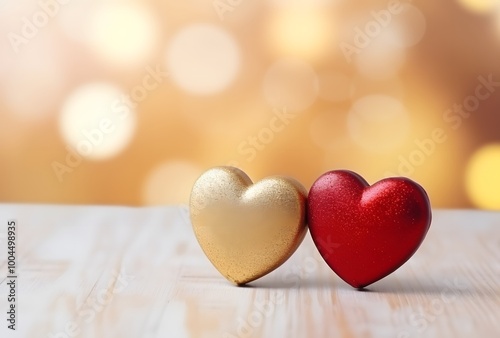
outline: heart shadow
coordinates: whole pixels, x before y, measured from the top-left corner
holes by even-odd
[[[264,278],[254,282],[248,286],[253,288],[274,289],[291,289],[295,288],[312,289],[326,289],[363,292],[385,294],[415,294],[468,296],[481,297],[481,296],[488,297],[495,296],[495,292],[489,288],[478,285],[473,285],[469,283],[463,283],[463,279],[448,276],[442,279],[420,279],[389,276],[364,288],[360,289],[354,288],[335,276],[325,276],[327,275],[316,278],[312,276],[306,279],[285,281],[275,278]]]
[[[473,285],[469,283],[463,283],[463,278],[446,276],[446,278],[438,279],[419,279],[404,277],[397,278],[389,276],[362,289],[357,289],[360,291],[377,293],[382,294],[418,294],[456,296],[484,296],[491,297],[494,293],[492,289],[479,285]],[[340,289],[344,289],[356,290],[345,283],[342,282],[337,284]]]
[[[296,288],[313,289],[330,288],[335,287],[339,284],[339,280],[334,277],[333,275],[329,276],[313,276],[313,275],[306,278],[290,278],[290,279],[266,278],[265,277],[259,280],[252,283],[251,286],[256,288],[279,289],[291,289]]]

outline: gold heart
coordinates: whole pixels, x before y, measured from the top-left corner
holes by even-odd
[[[210,261],[223,276],[237,285],[245,284],[266,275],[281,265],[291,256],[301,243],[307,231],[306,222],[306,191],[300,183],[292,179],[278,176],[266,178],[252,185],[251,179],[241,170],[231,167],[216,167],[205,172],[197,179],[192,190],[190,200],[190,215],[195,235],[202,249]]]

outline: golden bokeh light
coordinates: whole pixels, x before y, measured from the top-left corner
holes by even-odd
[[[358,72],[363,76],[369,79],[378,80],[383,80],[395,77],[404,63],[406,54],[401,41],[401,32],[395,28],[398,26],[389,26],[381,31],[379,35],[372,39],[368,45],[360,50],[359,54],[354,59]]]
[[[397,42],[403,47],[413,47],[424,38],[427,28],[427,19],[419,8],[410,4],[404,4],[401,9],[400,13],[394,16],[394,22],[390,25],[402,36]]]
[[[325,57],[335,44],[335,21],[323,6],[304,5],[294,5],[283,8],[279,8],[273,11],[268,23],[267,34],[266,34],[269,46],[276,56],[283,57],[294,57],[312,61]]]
[[[458,0],[459,3],[467,9],[473,12],[481,13],[485,13],[494,10],[494,9],[499,7],[499,3],[498,0]]]
[[[109,159],[123,151],[133,138],[136,129],[137,119],[133,106],[134,105],[125,93],[114,85],[106,83],[90,83],[82,86],[73,91],[63,104],[59,121],[60,131],[65,141],[79,154],[86,159],[99,160]]]
[[[352,106],[348,114],[347,123],[347,127],[349,134],[353,141],[367,151],[377,153],[384,153],[396,149],[401,146],[407,137],[410,126],[409,114],[403,104],[398,100],[389,96],[381,95],[370,95],[357,100]]]
[[[72,1],[70,6],[65,6],[63,11],[60,10],[54,18],[55,23],[63,34],[70,39],[85,44],[89,33],[88,29],[93,18],[95,21],[97,0],[87,0],[85,1]]]
[[[184,90],[190,93],[198,95],[207,95],[214,94],[223,90],[231,84],[235,79],[241,67],[241,52],[234,38],[223,29],[211,24],[195,24],[184,28],[173,37],[167,50],[167,68],[174,82]]]
[[[35,122],[52,114],[57,106],[58,102],[62,97],[62,93],[68,81],[65,66],[65,62],[60,54],[61,50],[60,46],[52,39],[41,39],[30,42],[20,54],[11,53],[7,53],[6,60],[7,67],[0,74],[0,94],[12,115],[25,121]],[[35,58],[31,57],[34,53],[38,56]]]
[[[500,210],[500,143],[486,145],[477,150],[470,159],[467,165],[466,176],[465,181],[466,189],[470,199],[475,206],[486,209]]]
[[[143,67],[151,57],[158,43],[159,31],[159,26],[156,18],[148,7],[139,3],[131,2],[123,3],[106,3],[99,5],[91,17],[90,15],[86,39],[90,49],[100,58],[108,64],[112,66],[129,67]]]

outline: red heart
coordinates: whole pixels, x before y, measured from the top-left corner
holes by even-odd
[[[377,281],[393,272],[406,262],[416,251],[425,237],[431,222],[431,210],[429,200],[425,191],[421,186],[407,178],[388,178],[380,181],[371,186],[359,175],[349,171],[340,170],[327,172],[317,179],[310,190],[308,200],[308,222],[311,235],[321,255],[334,272],[354,288],[362,288]]]

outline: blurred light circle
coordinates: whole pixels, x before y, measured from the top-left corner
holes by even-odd
[[[336,111],[329,111],[319,115],[312,120],[309,130],[312,141],[320,148],[324,150],[335,150],[344,149],[348,145],[349,141],[346,137],[344,130],[345,130],[346,117],[345,113]]]
[[[20,45],[20,53],[15,53],[10,48],[0,51],[0,95],[11,114],[18,118],[28,121],[36,121],[47,116],[55,111],[67,83],[67,72],[65,61],[61,55],[61,49],[54,39],[40,36],[25,45]]]
[[[357,69],[360,74],[367,78],[375,80],[385,80],[395,77],[405,60],[405,51],[401,46],[403,45],[401,32],[394,26],[389,26],[383,30],[380,34],[373,39],[368,46],[361,48],[359,53],[355,58],[355,64]]]
[[[61,10],[58,11],[54,19],[56,24],[58,25],[62,33],[68,37],[79,42],[84,42],[89,32],[88,30],[89,24],[96,14],[95,12],[96,0],[72,0],[69,6],[65,5],[61,5]]]
[[[473,204],[480,208],[500,210],[500,143],[489,144],[482,147],[473,154],[467,165],[465,182],[468,195]]]
[[[319,88],[318,79],[314,70],[309,64],[299,60],[291,59],[283,59],[273,64],[266,72],[263,83],[263,91],[265,99],[272,107],[279,108],[284,107],[292,111],[301,111],[313,104],[318,94]]]
[[[130,100],[119,88],[107,83],[91,83],[82,86],[73,91],[65,101],[62,108],[59,123],[60,131],[65,141],[83,157],[94,160],[101,160],[110,158],[118,154],[125,149],[132,139],[136,128],[137,118]]]
[[[100,58],[111,65],[116,65],[122,67],[143,66],[152,55],[158,41],[159,33],[159,26],[156,18],[148,7],[139,3],[131,2],[124,3],[111,3],[101,4],[90,16],[87,31],[87,41],[90,49]]]
[[[332,48],[335,28],[331,13],[319,6],[303,5],[297,6],[291,5],[273,11],[267,25],[267,36],[270,49],[277,55],[283,57],[295,57],[310,60],[315,60],[326,55],[328,51]]]
[[[339,102],[344,101],[349,99],[353,96],[354,92],[354,85],[352,79],[344,74],[337,72],[319,73],[319,96],[323,99],[333,102]]]
[[[187,204],[189,201],[190,192],[193,185],[196,180],[201,174],[202,170],[192,163],[184,161],[175,160],[168,161],[155,167],[148,175],[143,187],[142,199],[144,204],[150,205],[167,204]]]
[[[467,9],[473,12],[482,13],[488,12],[494,9],[499,6],[499,4],[498,0],[458,0],[459,3]]]
[[[407,137],[409,132],[410,126],[409,116],[407,111],[402,103],[393,97],[381,95],[370,95],[357,100],[353,105],[348,113],[347,124],[349,134],[353,141],[366,150],[375,153],[382,153],[390,151],[400,147]]]
[[[401,10],[401,12],[395,16],[395,20],[394,27],[400,31],[401,37],[400,39],[396,40],[402,47],[410,47],[415,45],[421,41],[425,35],[427,27],[427,23],[426,18],[420,9],[413,5],[409,4],[403,4]]]
[[[173,80],[182,89],[193,94],[202,95],[209,95],[222,91],[233,82],[240,68],[240,50],[233,37],[223,30],[214,25],[206,24],[194,24],[183,29],[174,36],[171,41],[167,51],[167,68]]]

